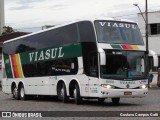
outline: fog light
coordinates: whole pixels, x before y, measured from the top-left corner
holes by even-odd
[[[147,88],[147,85],[142,85],[141,88],[143,89]]]

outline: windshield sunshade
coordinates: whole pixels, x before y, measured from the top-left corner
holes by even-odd
[[[111,21],[96,21],[95,24],[98,40],[99,43],[117,44],[125,44],[140,45],[144,45],[144,43],[139,29],[137,25],[138,24],[130,23],[119,22]]]

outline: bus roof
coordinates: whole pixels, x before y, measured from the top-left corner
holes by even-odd
[[[93,21],[97,20],[101,20],[104,21],[104,20],[108,21],[106,20],[111,21],[124,22],[137,23],[135,22],[130,20],[124,19],[109,18],[105,18],[104,17],[100,18],[91,18],[87,19],[89,18],[81,19],[73,21],[58,25],[55,26],[44,30],[36,31],[38,32],[33,32],[33,33],[22,36],[8,40],[3,42],[3,44],[17,40],[21,38],[23,38],[33,35],[41,33],[52,30],[53,29],[54,29],[65,26],[71,24],[78,22],[87,21],[95,22]]]

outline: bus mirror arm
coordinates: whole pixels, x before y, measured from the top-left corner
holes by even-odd
[[[105,52],[102,48],[98,48],[98,50],[100,57],[100,65],[106,65],[106,57]]]
[[[154,67],[158,67],[158,56],[153,56],[154,63]]]
[[[153,57],[153,65],[154,67],[158,67],[158,57],[157,53],[152,50],[149,50],[149,55],[150,53]]]

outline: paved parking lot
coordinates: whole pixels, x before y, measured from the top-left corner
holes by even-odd
[[[114,106],[112,104],[110,99],[106,99],[104,104],[100,104],[96,101],[98,100],[84,100],[83,104],[81,105],[76,105],[74,104],[74,100],[70,100],[70,102],[65,104],[53,97],[48,97],[36,98],[25,101],[18,100],[14,100],[12,97],[12,95],[7,95],[0,91],[0,111],[63,111],[62,113],[64,113],[64,111],[96,111],[100,113],[99,111],[107,112],[108,111],[122,111],[120,112],[129,111],[154,111],[152,112],[160,111],[160,88],[156,88],[158,89],[150,89],[149,92],[148,96],[144,98],[122,98],[120,102],[120,105]],[[100,117],[83,117],[83,114],[82,117],[67,117],[63,118],[59,117],[55,117],[54,119],[61,120],[62,119],[73,119],[71,120],[80,119],[91,119],[89,120],[96,119],[100,120],[103,119],[107,119],[102,116]],[[159,120],[160,118],[160,114],[158,119],[158,117],[145,117],[147,118],[140,117],[140,119],[150,120],[151,118],[155,120]],[[114,117],[113,120],[118,120],[123,118],[119,117]],[[122,119],[127,119],[125,120],[132,119],[133,119],[133,117],[127,118],[126,117]],[[48,119],[53,119],[53,118],[47,118]],[[26,119],[28,118],[24,118],[22,119]],[[46,118],[42,118],[42,119],[46,119]]]

